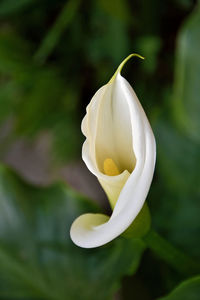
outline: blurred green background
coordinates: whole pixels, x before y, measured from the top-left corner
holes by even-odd
[[[69,239],[69,229],[73,219],[83,212],[96,211],[110,212],[105,196],[97,182],[81,161],[81,146],[84,140],[80,130],[80,125],[87,105],[96,91],[110,79],[120,62],[129,54],[135,52],[145,56],[145,61],[132,60],[123,68],[123,74],[133,87],[140,100],[153,127],[157,144],[157,163],[153,183],[147,200],[152,214],[152,227],[172,243],[196,261],[200,260],[200,131],[200,3],[192,0],[151,1],[111,0],[84,1],[78,0],[0,0],[0,7],[0,220],[0,299],[5,300],[27,299],[82,300],[124,299],[145,300],[158,299],[169,293],[183,280],[187,281],[164,300],[200,299],[200,277],[188,280],[189,274],[182,274],[169,266],[149,250],[142,240],[127,240],[121,237],[101,248],[90,250],[77,248]]]

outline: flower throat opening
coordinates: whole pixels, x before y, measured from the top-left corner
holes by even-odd
[[[110,176],[115,176],[120,174],[119,170],[117,166],[113,160],[114,159],[108,158],[107,157],[104,161],[103,166],[104,174]]]

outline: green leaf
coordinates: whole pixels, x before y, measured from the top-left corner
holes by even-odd
[[[170,189],[177,190],[182,194],[191,194],[200,192],[200,188],[198,185],[200,178],[199,170],[195,167],[200,164],[200,156],[199,147],[198,143],[192,140],[192,139],[175,128],[171,122],[167,121],[163,119],[158,122],[155,130],[157,136],[157,140],[159,144],[158,154],[160,159],[160,168],[165,177],[166,183]]]
[[[196,276],[198,277],[191,278],[183,282],[177,287],[167,296],[158,299],[161,300],[199,300],[200,292],[200,276]]]
[[[155,132],[158,152],[157,159],[158,185],[153,186],[155,189],[155,199],[161,200],[155,200],[152,219],[157,228],[166,234],[167,238],[174,244],[182,249],[187,253],[195,257],[199,258],[199,248],[200,244],[197,238],[200,234],[199,213],[200,215],[199,200],[200,187],[199,186],[200,176],[198,168],[200,164],[199,138],[200,126],[199,109],[200,111],[199,101],[200,87],[199,83],[200,65],[200,60],[199,56],[200,48],[200,11],[198,5],[196,9],[182,27],[178,39],[176,58],[174,93],[169,106],[169,97],[166,97],[168,107],[163,107],[163,113],[160,117],[155,127]]]
[[[200,159],[199,144],[195,141],[175,128],[170,120],[164,120],[164,115],[161,120],[157,123],[155,129],[155,134],[158,147],[157,148],[157,171],[159,182],[155,182],[152,188],[155,189],[156,197],[153,196],[151,204],[155,205],[152,209],[153,216],[152,217],[153,224],[155,224],[156,228],[167,234],[168,239],[177,246],[186,251],[186,253],[199,258],[199,247],[200,245],[198,237],[200,233],[199,215],[200,213],[199,200],[200,186],[199,188],[200,175],[197,166],[200,165]]]
[[[182,130],[187,132],[192,138],[199,142],[200,142],[200,117],[199,119],[200,104],[199,98],[200,90],[199,78],[200,70],[200,5],[197,5],[196,9],[187,20],[182,28],[182,29],[178,38],[178,43],[176,56],[175,77],[174,89],[173,102],[174,118]]]
[[[64,184],[56,184],[47,188],[37,188],[25,183],[9,170],[1,165],[0,170],[0,277],[4,287],[0,290],[0,297],[13,297],[17,295],[25,297],[33,297],[43,299],[67,299],[81,299],[85,300],[100,299],[110,299],[119,287],[121,277],[126,274],[130,274],[136,271],[144,248],[144,243],[140,239],[128,240],[121,237],[103,247],[95,249],[83,249],[74,245],[70,239],[69,234],[70,225],[74,219],[82,213],[99,211],[98,207],[82,196],[73,191]]]

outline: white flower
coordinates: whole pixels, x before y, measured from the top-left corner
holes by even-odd
[[[133,56],[140,56],[135,54],[131,54],[121,63],[111,80],[105,85],[99,89],[93,97],[87,108],[87,112],[82,122],[82,131],[86,138],[82,150],[82,157],[88,168],[98,179],[106,193],[111,204],[113,211],[111,217],[103,214],[94,214],[90,213],[82,215],[73,222],[70,233],[71,238],[76,245],[85,248],[91,248],[103,245],[111,241],[125,231],[133,222],[141,210],[143,206],[150,187],[154,171],[156,154],[156,148],[154,136],[147,118],[143,109],[135,93],[127,80],[120,75],[120,71],[128,59]]]

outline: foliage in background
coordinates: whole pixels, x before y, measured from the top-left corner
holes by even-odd
[[[171,79],[173,51],[172,39],[181,19],[192,8],[192,3],[185,4],[180,0],[172,4],[172,11],[168,12],[169,6],[158,1],[135,3],[121,0],[115,1],[106,1],[102,0],[85,2],[78,0],[60,1],[4,0],[0,2],[0,19],[1,23],[0,36],[0,100],[1,104],[0,119],[1,125],[9,116],[14,124],[7,145],[19,136],[34,137],[42,130],[50,132],[54,141],[53,153],[57,160],[61,159],[66,161],[76,157],[80,152],[80,146],[83,140],[80,131],[80,124],[86,105],[96,90],[109,79],[114,70],[122,59],[132,52],[139,52],[147,58],[143,64],[136,62],[129,66],[130,80],[133,76],[138,91],[142,99],[148,99],[145,104],[149,111],[155,107],[155,103],[165,95]],[[172,19],[174,13],[178,13],[176,22]],[[169,27],[169,21],[176,27]],[[149,13],[153,4],[154,10]]]
[[[197,300],[199,299],[200,289],[200,277],[198,276],[196,277],[195,277],[185,281],[182,283],[167,296],[159,299],[160,300],[186,300],[190,299],[193,300]]]
[[[89,250],[76,247],[71,241],[69,235],[70,226],[75,217],[84,212],[90,211],[97,212],[97,207],[90,201],[79,195],[63,184],[56,184],[48,188],[36,188],[25,183],[9,170],[1,166],[0,171],[0,273],[0,299],[23,299],[27,298],[60,300],[69,299],[81,299],[86,300],[99,299],[110,299],[119,286],[119,280],[123,274],[132,274],[137,269],[144,246],[141,240],[126,240],[120,237],[113,243],[100,248]]]
[[[158,149],[158,172],[160,180],[159,184],[162,182],[164,189],[160,195],[162,199],[161,203],[166,222],[162,222],[157,212],[154,220],[159,217],[158,226],[168,233],[168,237],[175,243],[183,248],[189,253],[199,258],[200,241],[197,237],[200,231],[199,215],[200,177],[198,167],[200,164],[199,116],[199,99],[200,87],[199,83],[200,65],[200,58],[199,54],[200,46],[200,7],[198,6],[182,27],[177,42],[175,70],[175,77],[173,90],[167,101],[169,102],[161,114],[156,123],[155,129],[157,137]]]
[[[145,1],[112,0],[108,1],[54,0],[1,0],[0,5],[0,121],[2,128],[6,122],[12,123],[12,129],[5,142],[0,147],[0,152],[5,152],[11,146],[13,141],[22,136],[33,140],[43,131],[48,131],[53,139],[52,155],[59,161],[69,161],[80,156],[80,149],[83,138],[80,132],[80,123],[87,104],[96,90],[109,80],[120,61],[130,53],[137,52],[146,57],[145,62],[131,61],[123,71],[135,90],[154,128],[156,137],[158,154],[156,174],[148,199],[152,214],[153,226],[175,245],[198,261],[200,257],[200,228],[199,219],[200,177],[198,167],[200,163],[199,115],[200,73],[200,5],[191,0],[178,0],[166,2],[157,0]],[[97,210],[93,204],[61,183],[45,189],[29,186],[2,165],[0,173],[0,299],[28,299],[32,297],[46,299],[69,299],[111,299],[120,285],[120,279],[124,276],[121,292],[123,299],[138,299],[154,299],[168,293],[183,280],[187,279],[185,275],[179,274],[146,250],[137,273],[132,277],[125,276],[136,272],[144,246],[142,241],[130,241],[120,238],[102,248],[94,250],[83,250],[72,245],[68,234],[71,221],[80,213]],[[183,299],[186,294],[189,299],[198,299],[199,291],[199,277],[186,281],[162,300]]]

